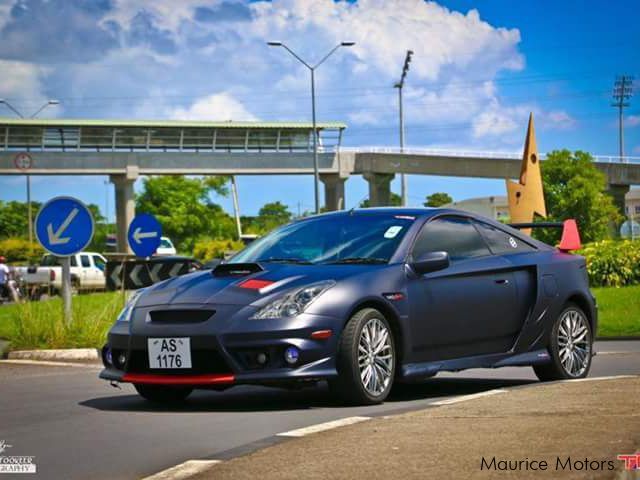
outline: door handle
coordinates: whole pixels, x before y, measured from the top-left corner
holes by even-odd
[[[497,279],[496,278],[495,283],[501,285],[505,285],[509,284],[509,280],[507,279]]]

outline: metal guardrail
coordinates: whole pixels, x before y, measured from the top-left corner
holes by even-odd
[[[437,149],[417,147],[405,147],[402,153],[399,147],[369,146],[364,146],[360,147],[340,147],[340,152],[367,153],[382,153],[395,154],[418,155],[448,156],[466,158],[489,158],[502,159],[506,158],[513,159],[521,159],[523,154],[519,152],[455,150],[449,149]],[[596,162],[609,163],[640,163],[640,156],[626,156],[622,157],[614,155],[591,155]],[[541,160],[546,160],[546,154],[540,154]]]

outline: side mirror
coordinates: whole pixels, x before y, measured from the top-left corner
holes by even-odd
[[[417,260],[410,264],[411,268],[417,273],[421,275],[441,270],[446,268],[450,265],[450,261],[448,253],[444,251],[438,251],[434,252],[429,252],[423,255]]]

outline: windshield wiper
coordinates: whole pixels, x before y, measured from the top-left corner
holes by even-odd
[[[327,264],[384,264],[388,263],[388,259],[373,257],[347,257],[335,261],[327,262]]]
[[[271,258],[260,259],[256,261],[258,262],[279,263],[288,263],[306,265],[310,265],[313,263],[303,259],[295,258],[285,258],[287,257],[279,258],[273,257]]]

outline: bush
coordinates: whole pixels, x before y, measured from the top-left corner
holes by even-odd
[[[38,262],[44,251],[40,245],[36,243],[30,243],[28,240],[14,237],[0,240],[0,255],[5,256],[8,262],[14,263],[19,262]]]
[[[208,239],[204,240],[201,240],[196,243],[193,250],[193,256],[198,259],[204,261],[219,258],[224,258],[226,253],[240,251],[244,246],[243,242],[236,240],[227,239],[217,240]]]
[[[578,253],[586,257],[587,267],[591,286],[610,286],[617,287],[636,284],[640,284],[640,241],[623,240],[625,241],[605,240],[588,244]]]

